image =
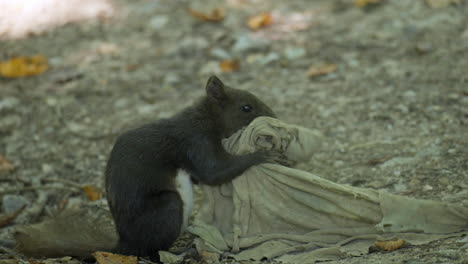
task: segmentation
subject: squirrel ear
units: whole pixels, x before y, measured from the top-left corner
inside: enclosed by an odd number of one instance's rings
[[[208,96],[213,98],[219,101],[224,99],[226,96],[225,90],[224,89],[224,85],[221,80],[217,77],[213,75],[208,79],[206,87],[206,92]]]

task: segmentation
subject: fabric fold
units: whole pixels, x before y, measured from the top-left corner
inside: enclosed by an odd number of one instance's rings
[[[359,188],[335,183],[308,172],[275,164],[262,164],[251,168],[231,183],[214,187],[202,185],[202,199],[192,227],[199,239],[238,260],[248,260],[273,259],[287,263],[312,263],[316,261],[337,259],[349,255],[361,255],[367,253],[369,247],[377,240],[383,240],[397,237],[405,239],[407,243],[417,244],[426,243],[437,239],[464,234],[468,228],[468,207],[462,205],[405,197],[370,189]],[[243,154],[262,149],[278,151],[294,162],[308,161],[313,153],[318,151],[325,138],[319,133],[299,126],[287,124],[277,119],[262,117],[256,119],[247,127],[223,142],[226,149],[233,154]],[[205,234],[210,232],[218,234],[216,237]]]

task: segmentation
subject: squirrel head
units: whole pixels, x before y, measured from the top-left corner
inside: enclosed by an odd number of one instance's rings
[[[210,114],[215,117],[220,126],[222,137],[228,137],[240,129],[246,126],[258,116],[276,117],[273,111],[264,103],[254,95],[252,93],[242,90],[229,87],[223,84],[223,83],[217,76],[211,76],[208,80],[206,86],[207,101],[210,106]]]

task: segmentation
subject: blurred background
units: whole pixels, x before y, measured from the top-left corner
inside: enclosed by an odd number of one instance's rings
[[[9,215],[27,206],[0,229],[0,237],[9,239],[13,225],[40,221],[52,211],[90,203],[102,203],[103,174],[107,156],[117,135],[127,129],[174,114],[204,94],[204,85],[209,75],[216,74],[228,85],[251,91],[272,107],[281,120],[321,131],[327,138],[326,147],[317,151],[309,162],[298,167],[339,183],[382,190],[414,197],[459,202],[468,201],[468,58],[468,2],[463,0],[424,0],[402,1],[376,0],[301,0],[291,1],[269,0],[176,1],[162,0],[0,0],[0,190],[3,215]],[[424,246],[383,254],[372,254],[345,263],[411,263],[465,263],[468,252],[454,238]]]

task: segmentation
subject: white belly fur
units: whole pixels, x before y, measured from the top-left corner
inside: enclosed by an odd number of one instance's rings
[[[177,172],[176,179],[175,184],[176,182],[176,188],[183,202],[183,223],[181,231],[185,230],[188,225],[188,221],[193,207],[193,191],[191,179],[189,174],[185,170],[179,169]]]

